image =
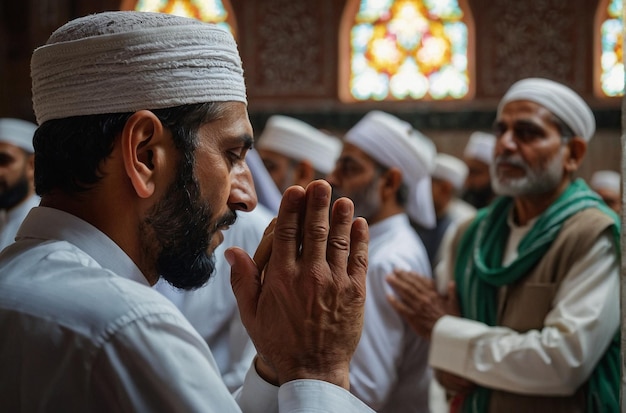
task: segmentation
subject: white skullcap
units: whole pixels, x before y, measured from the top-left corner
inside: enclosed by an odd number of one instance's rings
[[[313,165],[314,169],[325,174],[331,173],[334,168],[336,160],[342,150],[342,142],[338,138],[328,135],[306,123],[294,118],[280,115],[274,115],[269,118],[255,146],[260,149],[271,150],[298,161],[308,160]]]
[[[527,78],[514,83],[505,94],[498,106],[498,116],[499,116],[505,104],[512,101],[525,100],[534,102],[544,107],[566,124],[576,135],[588,141],[593,137],[595,130],[595,118],[590,108],[580,96],[571,89],[562,84],[547,79],[539,78]]]
[[[468,174],[468,166],[462,160],[448,154],[438,153],[435,160],[435,167],[431,177],[444,180],[450,182],[456,190],[460,190],[463,186]]]
[[[491,134],[477,131],[472,133],[469,138],[468,142],[465,147],[463,154],[464,158],[476,159],[486,164],[490,165],[493,160],[494,150],[496,142],[496,137]]]
[[[245,88],[241,63],[235,42],[231,34],[215,25],[204,23],[194,19],[158,13],[118,11],[95,14],[71,21],[55,31],[45,45],[34,50],[31,61],[32,90],[34,110],[39,125],[48,120],[84,115],[132,112],[144,109],[159,109],[188,104],[230,101],[246,102]]]
[[[621,193],[621,178],[619,173],[614,171],[606,170],[601,170],[595,172],[592,176],[591,180],[590,185],[592,189],[606,189],[611,190],[617,193]]]
[[[426,228],[434,228],[436,220],[432,198],[430,175],[435,165],[436,148],[432,141],[416,130],[408,123],[397,118],[387,113],[379,111],[372,111],[367,114],[352,128],[345,134],[345,141],[358,147],[383,166],[399,168],[402,173],[403,181],[409,189],[409,196],[406,208],[407,214],[416,222]]]
[[[33,144],[33,137],[37,127],[35,124],[24,120],[11,118],[0,118],[0,142],[8,143],[16,146],[24,150],[29,153],[34,153]]]

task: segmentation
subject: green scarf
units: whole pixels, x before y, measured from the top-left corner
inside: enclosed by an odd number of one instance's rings
[[[496,325],[497,309],[497,292],[499,287],[510,284],[527,274],[545,254],[557,236],[563,223],[576,213],[588,208],[598,208],[613,219],[612,231],[616,250],[620,252],[619,231],[619,218],[586,184],[583,180],[577,179],[564,192],[537,220],[531,229],[521,241],[518,247],[518,257],[506,267],[501,266],[504,251],[509,233],[507,218],[513,205],[512,197],[499,197],[489,206],[478,211],[476,217],[460,240],[455,268],[455,278],[463,317],[485,323],[491,326]],[[619,412],[619,391],[621,359],[620,354],[619,330],[589,379],[587,391],[587,412]],[[480,387],[466,397],[463,404],[463,412],[480,413],[487,412],[490,392],[487,388]]]

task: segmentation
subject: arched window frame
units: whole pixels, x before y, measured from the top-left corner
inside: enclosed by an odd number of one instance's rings
[[[596,10],[594,21],[594,46],[593,85],[594,95],[599,98],[604,99],[623,99],[624,93],[614,96],[610,96],[605,93],[602,87],[602,26],[609,16],[607,10],[611,0],[600,0]],[[626,20],[624,17],[624,4],[622,4],[622,26]],[[622,27],[622,49],[623,51],[624,27]],[[622,55],[622,63],[624,63],[624,59]]]
[[[343,13],[340,24],[339,35],[338,96],[341,101],[347,103],[352,103],[375,102],[375,99],[358,100],[352,96],[350,89],[351,61],[351,32],[356,15],[360,9],[361,0],[348,0]],[[465,24],[467,28],[467,62],[469,82],[467,95],[459,99],[446,98],[444,99],[434,99],[429,96],[419,99],[397,99],[392,97],[388,97],[382,100],[382,102],[413,102],[426,101],[433,103],[455,102],[473,100],[475,92],[475,39],[474,20],[467,0],[457,0],[460,8],[464,11],[462,20]]]
[[[230,0],[220,0],[227,14],[226,18],[226,22],[230,26],[233,36],[237,41],[237,35],[238,31],[236,18],[231,4]],[[121,0],[120,10],[135,10],[138,0]],[[187,0],[185,1],[191,1]]]

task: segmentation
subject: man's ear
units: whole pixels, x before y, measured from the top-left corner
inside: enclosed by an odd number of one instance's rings
[[[572,137],[567,143],[568,151],[568,155],[565,160],[564,165],[565,171],[570,174],[576,171],[580,165],[586,153],[587,146],[587,142],[583,138],[579,137]]]
[[[156,185],[156,176],[155,165],[162,163],[165,154],[163,145],[165,129],[159,119],[151,112],[147,110],[141,110],[133,114],[126,123],[121,133],[121,145],[125,170],[137,195],[142,198],[147,198],[154,194]]]
[[[391,198],[395,199],[397,195],[396,195],[402,183],[402,173],[397,167],[392,167],[387,170],[381,177],[382,184],[381,188],[382,194],[382,199],[386,199]]]

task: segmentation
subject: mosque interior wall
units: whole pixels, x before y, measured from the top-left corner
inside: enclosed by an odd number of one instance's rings
[[[621,98],[599,98],[594,91],[594,41],[594,23],[598,0],[464,0],[472,13],[475,44],[473,99],[461,101],[364,102],[347,103],[340,101],[338,92],[340,73],[338,63],[341,16],[348,0],[230,0],[237,19],[238,41],[246,75],[250,117],[255,131],[260,132],[269,116],[277,113],[296,117],[340,135],[371,109],[384,110],[405,119],[432,138],[440,151],[459,156],[470,133],[475,130],[490,131],[499,97],[517,79],[530,76],[547,77],[567,84],[579,92],[588,102],[596,115],[598,130],[579,175],[586,178],[596,169],[620,169]],[[119,9],[121,0],[0,0],[0,115],[34,120],[30,94],[29,60],[33,49],[43,43],[54,29],[72,18],[99,11]]]

